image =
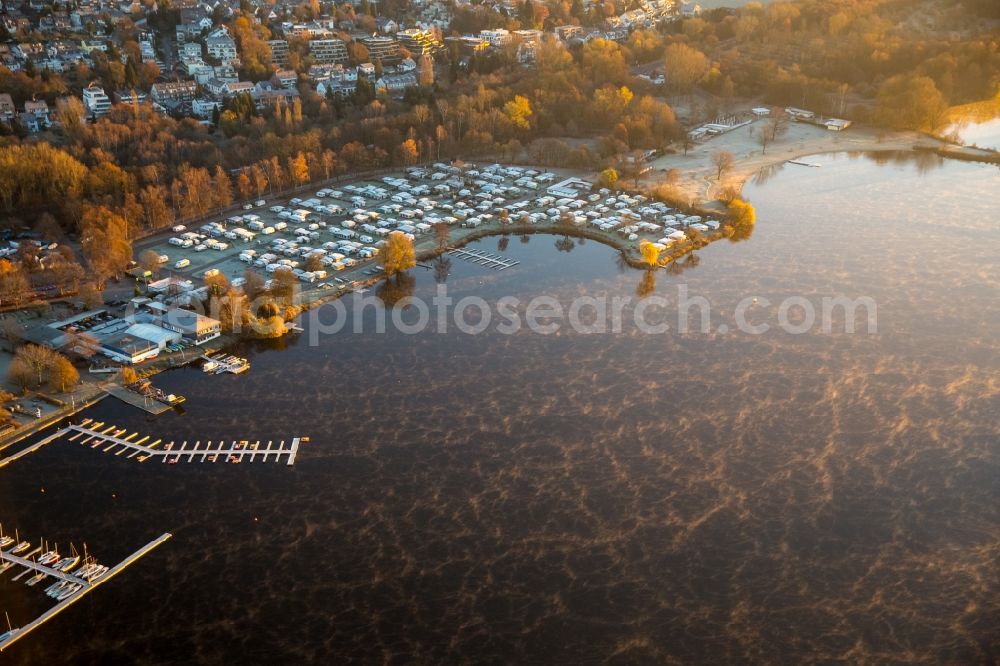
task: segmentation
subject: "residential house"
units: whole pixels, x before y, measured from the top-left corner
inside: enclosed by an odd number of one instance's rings
[[[252,93],[254,86],[253,82],[245,81],[238,81],[234,82],[226,82],[221,85],[221,97],[231,97],[246,93]]]
[[[196,10],[190,9],[184,9],[181,13],[181,22],[176,26],[175,35],[178,45],[199,37],[205,32],[212,28],[213,23],[211,18],[203,15]]]
[[[16,109],[12,97],[9,93],[0,93],[0,121],[10,123],[16,115]]]
[[[148,95],[143,92],[132,89],[130,90],[124,90],[116,91],[114,95],[119,103],[128,105],[137,104],[142,104],[148,101]]]
[[[441,49],[443,45],[435,38],[434,34],[430,31],[417,28],[412,28],[404,30],[398,31],[395,36],[399,43],[409,51],[414,57],[419,57],[425,54],[430,54],[432,55]]]
[[[103,89],[95,83],[92,83],[82,91],[83,104],[89,115],[99,117],[107,114],[111,109],[112,104],[110,99]]]
[[[360,38],[360,43],[364,45],[368,51],[371,60],[391,60],[399,57],[399,43],[394,38],[376,35]]]
[[[289,62],[289,49],[288,42],[284,39],[268,40],[268,42],[271,52],[271,59],[272,63],[281,66],[287,66]]]
[[[85,52],[89,53],[94,50],[99,50],[103,52],[107,52],[109,47],[107,41],[93,41],[81,40],[80,45],[80,49]]]
[[[191,102],[197,93],[198,84],[194,81],[177,81],[173,82],[156,83],[151,86],[151,96],[154,101],[162,105],[167,102]]]
[[[178,54],[181,59],[202,59],[203,54],[202,45],[198,42],[188,42],[181,45],[178,50]]]
[[[271,80],[274,86],[291,90],[297,88],[298,78],[296,72],[292,70],[277,70],[273,75]]]
[[[223,63],[231,63],[236,61],[238,57],[236,45],[235,41],[227,35],[217,35],[206,38],[205,42],[208,55]]]
[[[268,81],[262,81],[254,85],[250,93],[258,109],[270,108],[279,105],[291,106],[294,100],[300,96],[298,90],[294,88],[288,89],[274,85]]]
[[[376,19],[376,26],[378,31],[383,34],[396,34],[399,30],[399,25],[392,19],[382,16],[378,16]]]
[[[481,30],[478,37],[487,42],[492,46],[497,47],[511,43],[512,37],[510,32],[501,28],[489,30]]]
[[[199,118],[211,119],[215,110],[221,110],[222,104],[218,101],[205,98],[196,98],[191,101],[192,113]]]
[[[525,29],[523,30],[516,30],[512,32],[513,37],[520,41],[523,44],[537,44],[541,41],[543,33],[541,30],[529,29]]]
[[[397,95],[403,93],[407,87],[417,87],[417,79],[415,74],[411,73],[384,73],[375,83],[375,87],[376,91],[383,92],[393,95]]]
[[[563,25],[555,28],[555,33],[561,40],[566,41],[575,37],[581,37],[583,34],[583,29],[577,25]]]
[[[20,117],[21,124],[30,132],[35,133],[46,129],[51,125],[50,114],[50,110],[45,100],[31,100],[24,103],[24,110]]]
[[[323,64],[346,63],[348,60],[348,53],[346,45],[344,41],[339,39],[322,39],[310,41],[309,47],[316,63]]]

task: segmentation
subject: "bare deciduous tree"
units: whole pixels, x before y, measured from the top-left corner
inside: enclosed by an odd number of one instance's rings
[[[717,171],[717,180],[721,180],[725,172],[729,171],[733,167],[735,160],[733,154],[727,151],[718,151],[712,154],[712,163],[715,167]]]

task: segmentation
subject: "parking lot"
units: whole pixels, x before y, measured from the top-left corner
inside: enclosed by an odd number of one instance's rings
[[[494,165],[483,167],[435,164],[373,179],[319,189],[312,194],[280,201],[256,201],[237,216],[188,228],[176,226],[169,236],[159,236],[140,244],[137,253],[149,248],[166,257],[161,274],[185,278],[200,286],[207,274],[218,271],[237,284],[248,268],[270,279],[279,270],[290,270],[305,288],[335,288],[376,272],[379,251],[387,236],[395,230],[407,234],[420,245],[434,244],[434,226],[442,222],[452,228],[452,239],[478,227],[508,223],[561,224],[590,227],[617,236],[617,240],[637,244],[642,238],[667,246],[684,238],[684,229],[690,226],[704,232],[719,228],[718,222],[680,213],[644,197],[594,189],[588,181],[525,168]]]

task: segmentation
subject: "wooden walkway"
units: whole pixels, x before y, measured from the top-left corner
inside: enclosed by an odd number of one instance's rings
[[[501,271],[519,264],[519,261],[506,258],[498,254],[488,253],[482,250],[474,249],[470,250],[465,248],[456,248],[449,251],[449,254],[453,255],[475,264]]]
[[[65,581],[80,584],[81,588],[76,592],[47,610],[30,623],[15,629],[13,633],[5,633],[0,641],[0,652],[38,628],[89,593],[122,572],[129,566],[171,537],[171,533],[165,533],[156,539],[150,542],[116,565],[98,579],[92,582],[67,574],[62,573],[6,553],[0,553],[0,558],[43,572]]]
[[[0,460],[0,469],[27,455],[36,451],[46,445],[60,438],[68,432],[68,428],[64,428],[57,431],[45,438],[15,453]]]
[[[165,442],[161,439],[151,440],[151,435],[142,436],[137,432],[128,433],[128,429],[86,419],[83,423],[70,425],[56,432],[42,440],[0,461],[0,469],[51,442],[62,439],[118,456],[122,456],[142,462],[149,460],[170,464],[201,462],[219,462],[235,464],[244,462],[279,463],[294,464],[301,444],[309,438],[293,438],[287,446],[285,441],[228,441],[222,440],[202,442]]]

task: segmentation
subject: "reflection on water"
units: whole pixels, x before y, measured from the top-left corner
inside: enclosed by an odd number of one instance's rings
[[[945,158],[933,152],[925,151],[885,151],[874,153],[865,153],[855,152],[850,154],[854,159],[863,158],[870,159],[877,164],[882,165],[894,164],[899,165],[913,165],[919,175],[925,175],[935,169],[943,167],[946,162]]]
[[[641,277],[639,283],[636,288],[636,295],[640,300],[654,293],[656,289],[656,272],[653,270],[646,270],[641,272]]]
[[[775,177],[782,173],[787,163],[785,162],[777,162],[763,167],[755,173],[751,181],[756,185],[760,186],[766,184]]]
[[[443,253],[434,259],[432,266],[433,266],[434,278],[436,283],[441,284],[446,283],[451,267],[451,259],[445,255]]]
[[[387,307],[391,307],[403,300],[413,296],[416,285],[416,278],[413,273],[407,272],[402,273],[398,273],[381,281],[376,288],[375,294]]]
[[[948,128],[945,134],[954,134],[966,145],[996,150],[1000,150],[1000,117],[994,119],[978,122],[959,123]]]
[[[235,352],[251,358],[254,369],[244,376],[210,376],[188,369],[160,376],[158,386],[188,396],[187,414],[151,419],[107,400],[88,416],[177,440],[312,436],[295,466],[140,465],[65,443],[53,444],[0,473],[0,504],[6,528],[87,546],[110,562],[167,529],[175,538],[4,656],[9,663],[461,663],[788,663],[821,662],[991,663],[998,655],[1000,528],[1000,297],[1000,195],[994,168],[951,162],[921,177],[915,164],[826,157],[822,169],[789,169],[767,184],[747,188],[759,214],[754,237],[741,244],[715,243],[700,251],[698,269],[656,279],[683,282],[727,315],[743,297],[867,295],[878,301],[879,335],[706,334],[643,336],[627,327],[620,335],[459,333],[332,335],[311,349],[304,334],[278,353],[273,342],[245,344]],[[512,296],[606,294],[633,297],[644,272],[617,269],[613,250],[590,242],[565,255],[547,238],[508,246],[519,267],[498,273],[455,260],[448,281],[453,295]],[[24,620],[35,594],[3,577],[0,601]],[[437,271],[414,270],[414,295],[431,296]]]

